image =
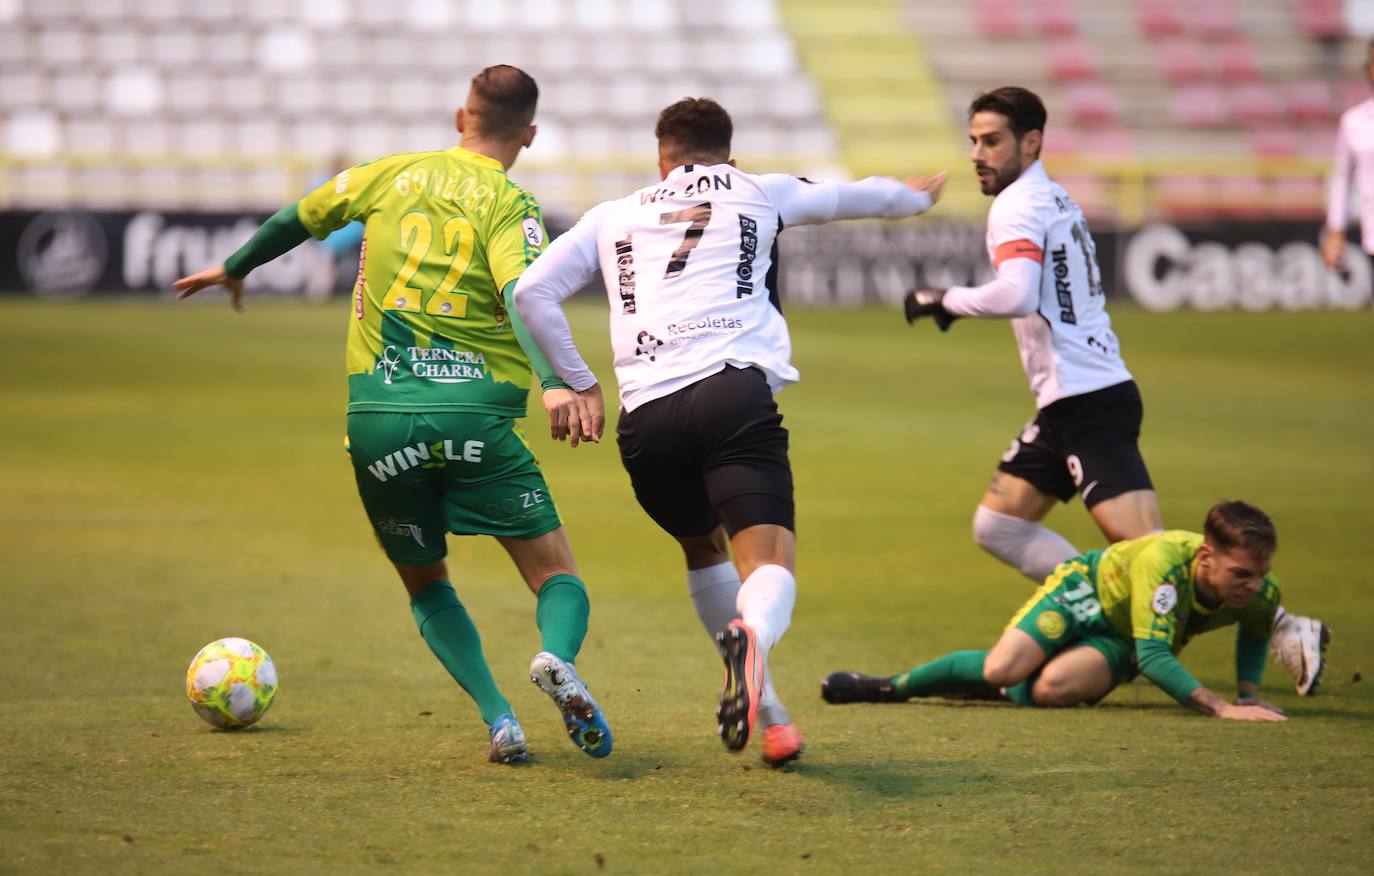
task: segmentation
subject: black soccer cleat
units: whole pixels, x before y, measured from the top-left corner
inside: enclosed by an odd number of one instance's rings
[[[890,678],[845,671],[832,673],[821,684],[821,696],[827,702],[833,704],[841,704],[867,702],[898,702],[902,700],[897,694]]]

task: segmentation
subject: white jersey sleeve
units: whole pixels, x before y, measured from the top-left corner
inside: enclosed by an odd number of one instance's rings
[[[530,333],[564,382],[575,391],[583,391],[595,384],[597,379],[576,349],[562,303],[594,278],[599,268],[596,243],[599,212],[604,212],[604,203],[585,214],[573,228],[556,238],[523,273],[513,293],[515,306]]]
[[[775,206],[783,225],[818,224],[836,220],[867,218],[899,219],[924,213],[932,207],[932,199],[928,194],[914,190],[898,180],[884,177],[869,177],[854,183],[816,182],[784,174],[764,174],[757,179]]]

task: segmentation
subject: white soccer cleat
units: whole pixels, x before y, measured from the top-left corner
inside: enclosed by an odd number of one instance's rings
[[[1330,631],[1321,621],[1285,612],[1277,619],[1271,639],[1270,646],[1276,661],[1284,666],[1293,678],[1297,693],[1301,696],[1313,695],[1319,687],[1324,669],[1325,655],[1331,636]]]
[[[566,729],[573,743],[591,757],[604,758],[611,753],[613,746],[611,730],[603,712],[571,664],[548,652],[539,652],[533,659],[530,666],[531,681],[552,699],[562,715]]]

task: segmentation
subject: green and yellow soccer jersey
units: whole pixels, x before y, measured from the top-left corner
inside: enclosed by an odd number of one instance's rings
[[[347,350],[350,411],[471,410],[523,418],[530,381],[530,363],[520,347],[503,305],[502,292],[538,255],[547,237],[536,200],[507,177],[499,161],[458,147],[442,151],[395,155],[347,169],[299,201],[298,217],[308,232],[318,239],[356,219],[365,222],[365,235],[350,316]]]
[[[1107,548],[1084,555],[1089,565],[1106,620],[1125,638],[1165,642],[1176,656],[1193,635],[1233,624],[1254,638],[1269,639],[1281,596],[1274,575],[1266,576],[1260,591],[1241,608],[1207,607],[1198,599],[1196,587],[1197,555],[1205,536],[1185,531],[1168,531],[1114,544]]]

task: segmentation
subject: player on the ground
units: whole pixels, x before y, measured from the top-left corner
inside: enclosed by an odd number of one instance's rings
[[[415,623],[436,657],[475,702],[489,729],[489,760],[511,764],[528,758],[524,733],[489,671],[475,624],[454,593],[446,563],[445,533],[495,536],[538,599],[536,615],[544,649],[531,661],[531,678],[556,701],[573,742],[594,758],[609,755],[613,742],[604,716],[573,668],[589,623],[589,605],[560,516],[516,419],[525,416],[531,364],[517,339],[518,326],[506,297],[545,243],[545,232],[537,201],[505,175],[535,134],[536,82],[518,68],[498,64],[475,76],[465,105],[455,115],[462,142],[449,150],[395,155],[352,167],[268,220],[247,244],[219,266],[176,282],[183,298],[211,285],[227,286],[237,309],[247,273],[309,238],[320,238],[356,219],[365,223],[363,250],[350,312],[346,359],[349,390],[347,444],[361,499],[379,541],[409,591]],[[579,416],[587,402],[555,378],[548,363],[535,358],[552,421]]]
[[[900,675],[885,678],[841,671],[831,675],[822,683],[822,696],[830,703],[905,701],[913,697],[1007,698],[1023,706],[1069,706],[1096,702],[1139,671],[1180,703],[1204,714],[1239,720],[1285,720],[1283,712],[1257,697],[1280,598],[1278,586],[1269,569],[1277,541],[1273,522],[1260,510],[1238,500],[1216,504],[1207,515],[1202,534],[1180,531],[1157,533],[1084,554],[1060,564],[1026,604],[1015,614],[992,650],[957,651]],[[1201,685],[1176,658],[1192,636],[1235,624],[1238,697],[1233,704]]]
[[[773,689],[766,659],[789,625],[795,599],[793,482],[787,453],[788,437],[772,394],[797,380],[775,280],[777,234],[786,225],[821,223],[844,218],[913,216],[928,209],[939,194],[945,175],[905,182],[875,177],[851,184],[815,183],[787,175],[742,173],[731,159],[732,121],[714,100],[688,98],[665,108],[657,121],[659,183],[593,208],[526,271],[515,291],[515,305],[563,380],[573,389],[595,394],[598,384],[574,345],[561,302],[601,272],[611,304],[611,334],[622,409],[617,441],[638,502],[659,526],[677,539],[685,555],[689,592],[699,617],[725,657],[726,685],[718,711],[719,732],[728,749],[741,751],[754,734],[756,720],[764,724],[763,758],[775,766],[797,758],[803,741]]]
[[[1328,209],[1322,252],[1325,263],[1333,270],[1341,269],[1345,254],[1351,184],[1356,183],[1361,203],[1360,223],[1362,248],[1374,256],[1374,96],[1349,108],[1341,115],[1336,138],[1335,155],[1328,196]],[[1368,44],[1365,75],[1374,83],[1374,40]]]
[[[976,96],[969,109],[971,157],[983,194],[996,196],[988,215],[986,246],[997,277],[983,286],[915,290],[905,300],[907,322],[929,317],[944,331],[959,317],[1010,318],[1038,412],[1007,449],[974,515],[972,527],[976,543],[1038,583],[1078,549],[1041,522],[1058,501],[1068,502],[1076,492],[1108,541],[1128,540],[1163,530],[1157,497],[1138,445],[1143,409],[1140,393],[1124,362],[1106,310],[1106,299],[1092,237],[1082,213],[1064,188],[1049,178],[1038,157],[1047,114],[1039,97],[1025,88],[1005,87]],[[1301,695],[1313,692],[1321,673],[1329,633],[1319,621],[1281,612],[1274,637],[1275,653],[1289,670]]]

